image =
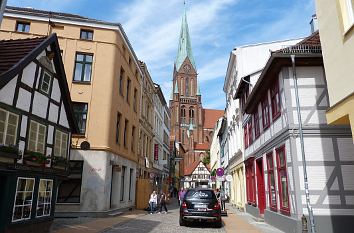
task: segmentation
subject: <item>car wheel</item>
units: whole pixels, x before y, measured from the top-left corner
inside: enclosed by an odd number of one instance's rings
[[[214,223],[216,224],[214,226],[217,228],[221,228],[222,226],[222,221],[221,220]]]
[[[180,217],[179,221],[179,225],[182,226],[186,226],[186,222]]]

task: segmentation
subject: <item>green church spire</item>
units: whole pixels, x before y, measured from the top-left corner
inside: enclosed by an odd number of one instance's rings
[[[179,39],[179,43],[177,55],[175,63],[176,69],[178,71],[185,60],[188,57],[195,70],[196,70],[196,67],[193,55],[192,50],[191,42],[189,32],[187,20],[186,8],[185,7],[184,12],[182,19],[181,29]]]

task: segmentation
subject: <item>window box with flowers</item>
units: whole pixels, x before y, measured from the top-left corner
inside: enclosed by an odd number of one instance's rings
[[[21,159],[21,154],[17,146],[12,145],[8,146],[4,145],[0,145],[0,157],[3,157],[13,159]]]
[[[47,156],[39,152],[27,151],[25,151],[23,158],[24,164],[37,167],[45,167],[47,163],[48,165],[50,161]]]

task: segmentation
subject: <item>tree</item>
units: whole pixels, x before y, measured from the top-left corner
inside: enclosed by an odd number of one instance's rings
[[[210,150],[206,151],[206,155],[203,157],[202,161],[205,165],[210,164],[210,151],[208,151]]]

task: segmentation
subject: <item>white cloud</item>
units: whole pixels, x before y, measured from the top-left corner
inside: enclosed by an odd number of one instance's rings
[[[228,56],[220,56],[209,62],[206,62],[198,71],[198,78],[199,82],[205,82],[218,78],[223,77],[225,76],[228,60]]]

